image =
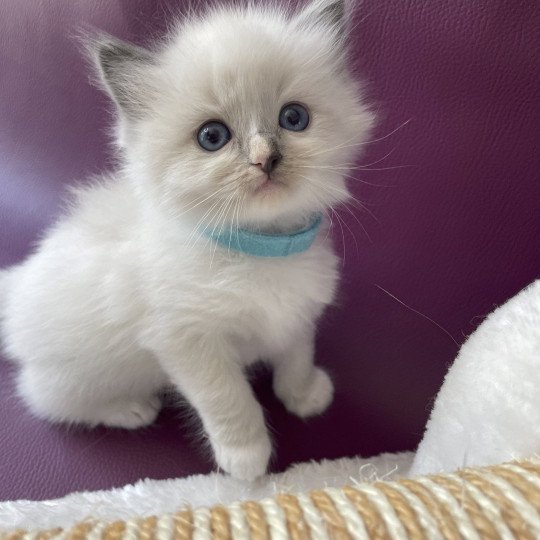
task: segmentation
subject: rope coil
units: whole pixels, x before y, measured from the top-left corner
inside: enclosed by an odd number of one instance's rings
[[[329,488],[298,494],[281,494],[259,501],[236,502],[230,505],[196,509],[184,509],[176,513],[114,522],[86,521],[67,529],[58,528],[45,531],[0,531],[0,540],[247,540],[364,540],[369,539],[408,540],[515,539],[534,540],[540,538],[540,460],[531,460],[481,468],[465,469],[452,474],[348,486],[341,489]]]

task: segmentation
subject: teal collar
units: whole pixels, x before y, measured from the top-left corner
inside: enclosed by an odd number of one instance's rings
[[[246,229],[230,227],[217,231],[206,231],[204,234],[222,247],[256,257],[283,257],[307,251],[313,243],[322,223],[322,214],[316,214],[311,223],[305,228],[290,233],[276,234],[266,234],[254,232]]]

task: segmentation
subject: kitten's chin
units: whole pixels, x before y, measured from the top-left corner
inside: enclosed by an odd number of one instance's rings
[[[249,204],[245,205],[240,219],[242,224],[250,228],[254,226],[262,230],[267,228],[279,230],[283,227],[286,231],[290,228],[295,228],[295,225],[303,226],[307,222],[311,220],[314,214],[324,212],[327,208],[321,205],[306,204],[306,201],[300,201],[287,193],[287,188],[266,187],[264,192],[253,196]]]
[[[288,190],[288,186],[284,183],[277,179],[266,177],[262,181],[252,192],[252,197],[278,197],[283,196],[286,191]]]
[[[281,222],[302,223],[306,220],[310,220],[314,214],[324,212],[348,199],[348,193],[345,188],[341,197],[328,197],[328,193],[322,191],[318,192],[307,188],[301,182],[289,183],[285,180],[275,178],[266,179],[251,189],[242,207],[242,219],[249,223],[263,226],[269,225],[273,227]]]

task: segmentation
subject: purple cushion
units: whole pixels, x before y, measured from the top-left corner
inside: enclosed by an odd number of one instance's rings
[[[275,471],[299,460],[412,449],[419,441],[431,401],[458,346],[487,313],[539,275],[540,186],[538,141],[540,112],[539,11],[533,1],[451,3],[440,1],[363,0],[365,19],[355,28],[355,62],[368,81],[368,91],[380,112],[381,123],[362,163],[371,165],[350,182],[356,195],[369,211],[340,212],[345,224],[336,226],[336,242],[345,255],[343,284],[338,305],[330,310],[321,327],[317,357],[334,375],[337,392],[333,407],[322,417],[305,423],[287,414],[271,394],[268,375],[259,376],[255,383],[276,441]],[[89,84],[88,73],[72,38],[81,26],[93,25],[127,39],[141,41],[163,30],[165,17],[182,1],[153,0],[50,0],[43,2],[3,0],[0,7],[0,266],[15,263],[31,252],[31,245],[59,211],[64,186],[110,166],[106,132],[109,121],[107,100]],[[147,477],[165,478],[212,470],[212,466],[184,413],[168,408],[151,428],[132,433],[116,430],[68,430],[33,419],[13,395],[12,365],[0,359],[0,499],[57,497],[74,490],[108,488]],[[394,295],[410,309],[381,290],[377,285]]]

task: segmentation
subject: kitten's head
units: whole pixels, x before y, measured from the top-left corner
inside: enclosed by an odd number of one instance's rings
[[[186,21],[157,49],[150,51],[107,38],[99,40],[95,52],[103,82],[119,109],[119,140],[128,169],[149,198],[156,198],[171,215],[189,212],[203,224],[227,222],[264,225],[295,220],[336,205],[348,197],[344,177],[373,123],[373,115],[362,102],[359,86],[350,75],[346,65],[347,12],[345,0],[315,0],[300,12],[289,14],[277,7],[217,8],[198,18]]]

